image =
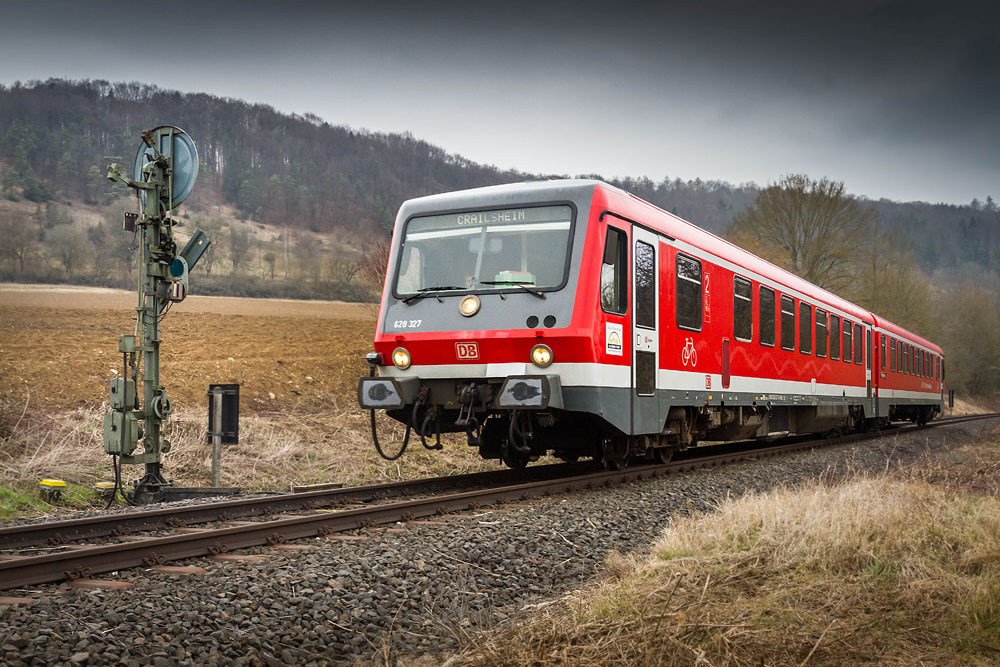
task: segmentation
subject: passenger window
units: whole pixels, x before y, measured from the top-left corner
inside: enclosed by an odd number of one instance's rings
[[[816,313],[815,334],[815,339],[816,355],[819,357],[826,357],[827,353],[827,312],[821,309],[817,309]]]
[[[782,349],[789,350],[795,350],[795,319],[794,300],[790,297],[782,295],[781,298],[781,327],[780,332]]]
[[[946,372],[945,361],[942,357],[941,362],[941,381],[944,382],[946,378]]]
[[[843,325],[843,340],[842,344],[843,350],[843,361],[849,364],[852,360],[852,324],[850,321],[844,320]]]
[[[834,314],[835,315],[831,315],[830,336],[830,358],[837,361],[840,357],[840,328],[841,322],[840,317]]]
[[[750,281],[739,276],[734,276],[734,285],[733,315],[734,329],[734,338],[739,341],[750,342],[752,338],[752,285]]]
[[[656,299],[655,284],[655,247],[638,240],[635,245],[635,273],[634,279],[635,301],[635,325],[651,329],[655,328]]]
[[[880,364],[882,370],[886,370],[886,338],[884,334],[880,334]]]
[[[676,260],[676,314],[677,324],[679,328],[695,331],[700,331],[702,327],[702,267],[701,262],[685,255],[678,253]]]
[[[859,365],[863,363],[863,349],[864,339],[861,324],[855,324],[854,329],[854,363]]]
[[[890,339],[890,370],[895,373],[897,369],[896,354],[896,339]]]
[[[811,354],[812,350],[812,309],[811,305],[800,301],[799,308],[799,349],[802,353]]]
[[[761,345],[773,346],[775,342],[775,292],[771,289],[760,285],[759,292],[759,315],[758,319],[759,335],[759,341]]]
[[[603,261],[601,269],[601,301],[602,309],[608,313],[623,315],[627,311],[626,286],[628,257],[627,252],[628,246],[626,236],[622,230],[609,226],[607,230]]]

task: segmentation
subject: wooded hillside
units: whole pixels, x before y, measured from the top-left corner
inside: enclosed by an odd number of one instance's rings
[[[0,191],[7,197],[22,196],[39,203],[53,198],[105,205],[123,192],[103,178],[111,158],[132,162],[141,130],[160,124],[173,123],[190,132],[198,146],[202,170],[191,206],[230,204],[241,216],[265,223],[322,233],[334,230],[365,234],[376,229],[389,231],[398,205],[405,199],[438,192],[559,175],[534,175],[477,164],[406,134],[382,134],[332,125],[313,115],[283,115],[268,106],[201,93],[185,94],[144,84],[54,80],[0,87]],[[873,202],[886,225],[901,230],[927,272],[966,266],[1000,273],[1000,209],[988,195],[965,206],[921,203]],[[604,179],[714,232],[724,233],[734,216],[754,201],[758,185],[664,178],[658,182],[648,178]]]

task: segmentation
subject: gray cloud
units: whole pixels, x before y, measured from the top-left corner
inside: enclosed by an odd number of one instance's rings
[[[329,121],[385,131],[407,131],[478,161],[540,172],[695,177],[766,182],[793,170],[844,180],[852,191],[870,196],[960,202],[1000,191],[1000,10],[967,2],[845,0],[837,3],[731,2],[507,4],[482,9],[471,3],[371,3],[349,9],[327,2],[177,3],[167,42],[154,40],[141,3],[45,3],[5,7],[0,29],[0,82],[55,76],[140,80],[187,91],[199,91],[263,102],[288,112],[313,112]]]

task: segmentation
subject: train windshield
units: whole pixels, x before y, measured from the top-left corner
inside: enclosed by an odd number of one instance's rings
[[[557,289],[565,285],[573,215],[572,207],[560,205],[456,213],[412,218],[405,229],[396,283],[396,294],[401,296],[441,290],[469,292],[514,288],[529,288],[533,290]]]

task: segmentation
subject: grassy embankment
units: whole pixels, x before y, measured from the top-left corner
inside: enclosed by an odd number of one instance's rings
[[[345,399],[331,399],[328,410],[290,410],[277,413],[252,413],[241,415],[240,444],[223,446],[222,485],[242,487],[246,491],[287,490],[291,485],[326,482],[355,484],[453,474],[498,467],[496,462],[486,462],[460,438],[448,437],[443,452],[427,451],[414,436],[404,457],[392,463],[379,458],[372,447],[367,415]],[[44,413],[36,409],[23,411],[24,405],[0,400],[0,518],[63,513],[69,509],[87,509],[92,503],[104,507],[90,487],[96,481],[111,481],[110,457],[103,453],[103,408],[90,408]],[[207,485],[210,481],[210,448],[205,441],[206,410],[188,409],[174,413],[167,434],[173,449],[164,457],[167,476],[182,485]],[[70,486],[63,501],[53,506],[39,499],[37,482],[47,476],[65,480]],[[397,448],[403,430],[380,416],[380,438],[395,434],[385,449]],[[142,474],[141,466],[131,466],[124,469],[130,479]]]
[[[905,470],[833,484],[820,481],[798,489],[785,489],[721,502],[717,512],[676,520],[646,558],[611,557],[608,577],[594,588],[575,593],[498,634],[472,638],[472,648],[451,660],[452,664],[533,664],[538,665],[645,664],[668,665],[997,664],[1000,659],[1000,462],[1000,428],[979,442],[935,456]]]

